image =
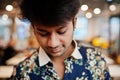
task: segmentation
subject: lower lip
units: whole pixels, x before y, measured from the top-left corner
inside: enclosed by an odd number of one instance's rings
[[[49,50],[54,54],[59,53],[61,50],[60,49],[57,49],[53,50]]]

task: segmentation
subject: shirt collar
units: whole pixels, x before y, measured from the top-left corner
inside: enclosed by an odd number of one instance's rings
[[[44,50],[40,47],[39,50],[39,65],[42,66],[48,63],[49,62],[51,62],[51,60]],[[76,59],[81,59],[82,57],[79,51],[79,49],[77,45],[77,43],[74,39],[73,42],[74,46],[75,44],[75,48],[72,54],[70,55],[72,56]]]
[[[73,41],[74,46],[75,44],[75,48],[72,54],[70,55],[72,56],[76,59],[81,59],[82,58],[81,54],[79,50],[80,47],[77,46],[77,43],[74,39]]]
[[[39,49],[39,65],[42,66],[46,64],[50,61],[51,61],[49,57],[41,47]]]

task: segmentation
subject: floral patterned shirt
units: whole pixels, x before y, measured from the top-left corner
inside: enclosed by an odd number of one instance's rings
[[[12,79],[14,80],[112,80],[108,71],[108,70],[105,59],[102,57],[100,52],[96,49],[88,47],[84,47],[82,46],[78,49],[80,56],[81,54],[82,58],[76,58],[73,56],[71,56],[66,59],[65,58],[64,64],[65,62],[65,71],[64,78],[62,79],[61,78],[56,72],[51,61],[46,62],[46,64],[40,66],[39,59],[39,54],[38,56],[39,51],[38,50],[34,52],[34,54],[32,55],[24,61],[19,64],[16,67],[15,65],[16,73],[17,74],[13,75]]]

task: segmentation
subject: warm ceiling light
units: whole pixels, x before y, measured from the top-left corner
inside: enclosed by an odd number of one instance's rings
[[[12,11],[13,10],[13,6],[11,5],[7,5],[6,8],[7,11]]]
[[[83,11],[87,11],[88,10],[88,6],[84,4],[84,5],[81,6],[81,10]]]
[[[91,12],[87,12],[86,15],[86,16],[88,19],[92,18],[92,13]]]
[[[100,14],[101,13],[101,9],[99,8],[95,8],[93,12],[96,14]]]
[[[109,8],[111,11],[115,11],[116,10],[116,6],[114,5],[110,5]]]
[[[8,20],[8,15],[4,14],[2,16],[2,20]]]

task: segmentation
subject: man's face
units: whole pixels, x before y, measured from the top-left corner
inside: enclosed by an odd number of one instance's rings
[[[58,57],[64,55],[65,53],[69,53],[71,48],[69,48],[73,45],[71,44],[73,37],[73,30],[74,26],[73,28],[73,23],[72,21],[68,21],[66,24],[58,26],[51,26],[37,25],[38,26],[34,25],[33,24],[34,28],[34,32],[37,39],[40,45],[45,51],[49,56],[54,57]]]

